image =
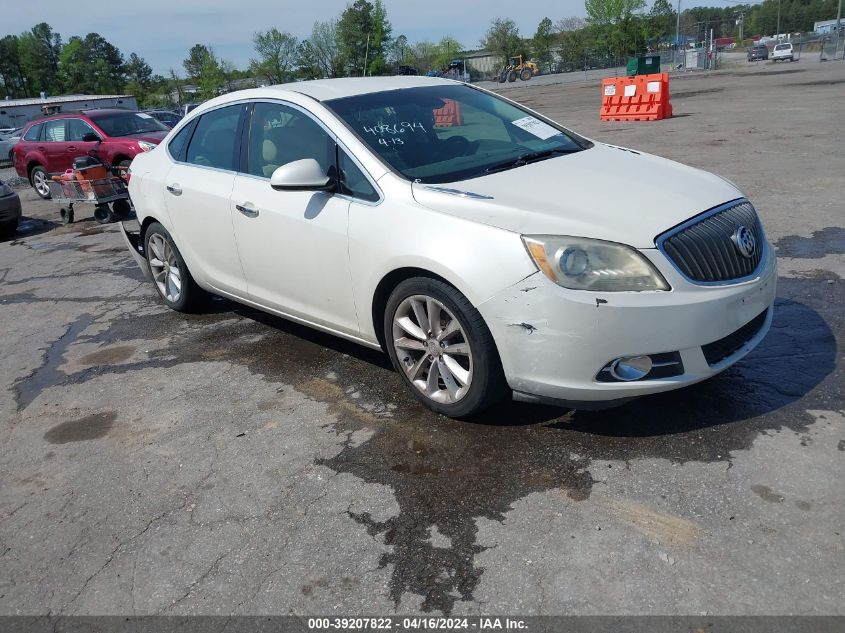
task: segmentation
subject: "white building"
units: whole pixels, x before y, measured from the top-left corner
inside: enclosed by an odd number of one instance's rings
[[[814,32],[820,34],[824,34],[831,33],[835,32],[837,22],[836,18],[831,20],[819,21],[814,22]],[[842,19],[842,24],[845,25],[845,19]]]
[[[118,108],[132,110],[138,110],[136,98],[130,95],[69,95],[54,97],[0,100],[0,128],[14,128],[21,127],[31,120],[45,115],[61,112],[74,112],[87,109],[102,108]]]

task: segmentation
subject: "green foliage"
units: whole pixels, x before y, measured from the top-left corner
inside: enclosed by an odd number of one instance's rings
[[[53,31],[47,23],[40,23],[27,32],[21,34],[18,39],[18,53],[20,66],[26,79],[26,88],[31,97],[42,91],[49,93],[60,91],[60,83],[57,76],[59,57],[62,47],[61,36]]]
[[[337,25],[337,41],[342,71],[346,76],[357,76],[387,73],[389,69],[386,59],[386,53],[390,39],[391,27],[381,0],[371,3],[366,0],[356,0],[343,11]]]
[[[265,32],[259,32],[254,35],[253,42],[258,58],[250,60],[250,69],[253,75],[260,77],[270,84],[280,84],[290,80],[297,63],[299,42],[297,38],[289,33],[280,31],[274,27]]]
[[[526,47],[519,34],[518,28],[512,19],[495,18],[491,24],[482,42],[483,48],[507,60],[511,57],[524,52]]]
[[[337,33],[337,20],[328,20],[326,21],[316,21],[313,26],[310,37],[302,42],[298,48],[298,76],[309,79],[340,77],[343,71]]]
[[[535,57],[539,64],[541,69],[548,70],[552,60],[552,48],[555,43],[556,39],[552,22],[550,18],[544,17],[539,24],[532,41],[532,46]]]

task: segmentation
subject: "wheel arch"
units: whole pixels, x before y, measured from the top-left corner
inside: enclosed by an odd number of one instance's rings
[[[464,295],[471,304],[473,300],[461,289],[460,285],[428,269],[415,266],[406,266],[392,270],[381,278],[375,289],[371,305],[371,316],[373,328],[378,342],[384,351],[387,351],[383,328],[384,314],[390,294],[399,284],[408,279],[419,277],[430,278],[448,284]]]

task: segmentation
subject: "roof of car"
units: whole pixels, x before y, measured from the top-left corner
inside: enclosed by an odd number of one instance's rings
[[[387,77],[361,77],[314,80],[281,84],[267,87],[261,90],[280,90],[296,92],[309,96],[320,101],[398,89],[417,87],[442,85],[446,83],[459,83],[452,80],[420,76],[389,76]]]

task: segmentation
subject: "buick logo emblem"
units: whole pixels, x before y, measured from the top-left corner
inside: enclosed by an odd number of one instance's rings
[[[750,259],[755,255],[757,246],[756,242],[756,238],[753,232],[746,226],[739,226],[734,233],[731,238],[739,253],[744,257]]]

